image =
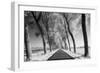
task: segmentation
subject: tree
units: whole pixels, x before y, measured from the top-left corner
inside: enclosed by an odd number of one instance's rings
[[[43,43],[44,50],[44,54],[46,54],[46,45],[45,41],[44,34],[43,30],[39,22],[41,18],[42,14],[42,12],[35,12],[31,11],[33,17],[40,31],[41,36]]]
[[[64,27],[66,35],[67,41],[68,39],[69,50],[71,51],[70,43],[68,35],[68,31],[67,30],[66,24],[65,23]]]
[[[29,45],[29,33],[28,35],[29,27],[29,23],[30,25],[29,21],[29,17],[30,18],[28,14],[30,13],[27,11],[25,11],[24,16],[24,20],[25,18],[24,23],[25,21],[24,26],[24,45],[25,49],[26,61],[29,61],[31,58],[31,51]]]
[[[60,42],[62,47],[62,48],[68,49],[66,41],[67,40],[65,30],[63,27],[63,26],[62,22],[59,27],[59,24],[57,30],[59,33]],[[62,43],[64,43],[64,48],[62,45]]]
[[[76,49],[75,40],[73,35],[70,29],[70,22],[72,18],[71,15],[66,14],[68,13],[63,13],[63,17],[64,17],[66,21],[66,25],[68,26],[68,31],[71,37],[73,42],[74,51],[76,54]],[[65,27],[66,29],[66,26]],[[67,31],[66,30],[66,32],[67,32]]]
[[[81,15],[82,21],[81,19],[82,23],[82,29],[83,33],[84,45],[85,51],[84,56],[87,57],[88,55],[88,41],[86,29],[86,18],[85,14],[83,14]]]
[[[26,60],[30,60],[30,54],[28,46],[29,46],[28,43],[28,33],[27,29],[28,25],[26,24],[25,23],[24,30],[25,30],[24,33],[24,42],[26,55]]]
[[[48,12],[42,12],[42,18],[43,28],[46,30],[44,30],[46,33],[47,38],[50,50],[51,51],[52,51],[51,47],[51,43],[49,33],[49,23],[48,25],[49,17],[48,18],[49,14]]]

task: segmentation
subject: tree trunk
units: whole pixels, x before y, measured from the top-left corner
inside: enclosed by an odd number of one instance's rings
[[[75,41],[73,35],[68,27],[68,30],[73,42],[74,51],[76,54],[76,48]]]
[[[46,54],[46,45],[45,40],[43,35],[41,35],[43,43],[44,50],[44,54]]]
[[[44,54],[46,54],[46,46],[45,42],[44,35],[42,28],[39,23],[39,20],[41,16],[41,12],[40,14],[38,18],[38,19],[34,16],[34,12],[31,12],[33,17],[34,18],[38,28],[39,28],[39,30],[41,34],[41,36],[43,43],[44,50]]]
[[[68,26],[68,30],[73,42],[74,50],[75,54],[76,53],[76,49],[75,40],[73,35],[70,30],[69,24],[68,17],[67,17],[64,15],[63,15],[66,20],[66,22]]]
[[[62,40],[64,41],[65,49],[68,49],[66,42],[66,40]]]
[[[52,51],[51,47],[50,40],[48,32],[47,31],[48,43],[49,43],[50,53]]]
[[[88,41],[86,29],[86,21],[85,14],[82,14],[82,29],[83,33],[84,45],[85,51],[84,55],[85,57],[88,56]]]
[[[68,42],[70,52],[71,50],[70,43],[67,31],[66,30],[66,35]]]
[[[75,53],[76,53],[76,49],[75,40],[73,35],[71,31],[70,30],[69,23],[70,22],[66,21],[68,26],[68,31],[71,37],[73,42],[74,52]],[[68,37],[68,36],[67,35],[67,37]],[[71,48],[70,49],[71,51]]]
[[[30,60],[30,54],[28,44],[28,33],[26,28],[28,27],[26,25],[24,28],[25,32],[24,30],[24,42],[26,55],[26,60]]]
[[[43,33],[43,31],[39,23],[37,23],[37,25],[40,31],[42,40],[43,41],[44,53],[45,55],[46,53],[46,46],[45,39]]]
[[[60,44],[59,44],[61,49],[65,49],[64,48],[62,44],[62,41],[59,37],[59,40]]]

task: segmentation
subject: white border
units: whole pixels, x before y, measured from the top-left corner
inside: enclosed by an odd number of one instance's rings
[[[66,7],[52,6],[46,6],[34,5],[30,3],[30,4],[21,3],[15,2],[17,3],[13,3],[12,6],[12,11],[13,15],[12,20],[12,26],[13,24],[12,28],[13,32],[12,31],[13,39],[14,40],[16,41],[12,41],[12,44],[15,45],[11,48],[13,48],[12,51],[12,62],[11,66],[12,64],[11,68],[16,71],[21,70],[25,70],[40,69],[48,69],[48,67],[53,69],[54,68],[58,67],[59,68],[64,67],[68,68],[66,67],[71,67],[86,66],[90,66],[94,65],[92,66],[96,65],[97,59],[96,54],[97,50],[96,49],[92,49],[93,48],[95,48],[94,44],[93,40],[94,42],[94,39],[90,40],[92,41],[91,46],[92,47],[91,49],[91,59],[81,60],[72,60],[56,61],[48,61],[42,62],[44,61],[40,62],[24,62],[24,50],[23,52],[24,48],[24,10],[37,11],[47,11],[51,12],[49,11],[54,12],[66,12],[81,13],[90,13],[91,15],[91,32],[95,32],[94,31],[94,28],[92,27],[96,27],[93,25],[95,24],[96,16],[95,17],[96,12],[96,8],[92,7],[89,7],[89,8],[85,6],[86,7],[69,5],[67,6],[66,4]],[[92,36],[94,36],[93,33],[91,33],[91,38],[93,38]]]

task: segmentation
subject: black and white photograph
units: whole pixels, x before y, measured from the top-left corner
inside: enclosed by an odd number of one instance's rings
[[[58,12],[40,11],[31,11],[25,10],[24,13],[24,51],[24,62],[37,61],[43,61],[66,60],[74,60],[79,59],[77,60],[86,59],[90,59],[91,57],[91,46],[90,42],[91,38],[90,29],[91,24],[90,22],[91,18],[91,14],[87,13],[83,13],[65,12]]]

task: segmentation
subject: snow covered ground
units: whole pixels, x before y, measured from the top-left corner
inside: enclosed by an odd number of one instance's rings
[[[57,50],[54,50],[51,52],[48,50],[46,54],[43,53],[43,51],[33,54],[32,55],[31,61],[44,61],[48,60],[48,58],[52,56],[55,52],[59,50],[60,49],[55,49]]]
[[[76,53],[74,53],[73,49],[70,51],[65,49],[61,49],[71,56],[77,59],[83,59],[87,58],[83,56],[84,54],[84,48],[77,48],[76,51]],[[90,55],[90,47],[89,49],[89,57]]]
[[[48,59],[49,58],[56,52],[60,49],[57,49],[56,49],[51,52],[50,51],[49,49],[48,49],[46,54],[44,54],[43,50],[41,51],[35,52],[37,53],[32,53],[31,61],[47,61]],[[84,48],[78,48],[77,47],[76,52],[75,54],[72,47],[71,51],[70,51],[66,49],[61,49],[62,50],[68,54],[76,59],[84,59],[86,57],[83,57],[84,53]],[[89,51],[90,53],[90,48]]]
[[[63,49],[62,50],[71,56],[75,58],[78,58],[82,56],[82,54],[75,53],[71,51]]]

